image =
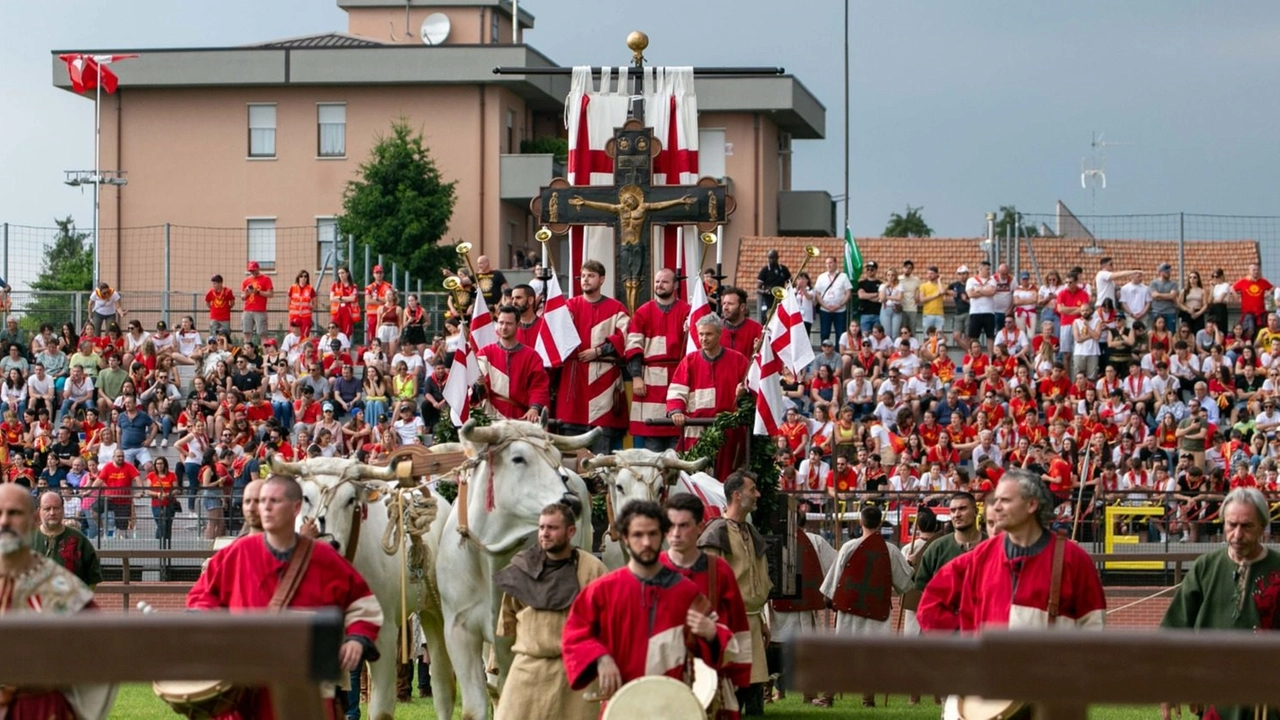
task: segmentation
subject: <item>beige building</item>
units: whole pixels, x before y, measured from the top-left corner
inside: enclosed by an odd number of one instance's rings
[[[118,93],[102,96],[102,168],[127,172],[128,186],[101,188],[102,277],[127,291],[163,289],[164,224],[170,223],[171,288],[201,291],[214,271],[237,283],[247,260],[257,260],[286,289],[298,270],[326,266],[344,189],[378,138],[399,117],[421,131],[444,178],[457,181],[457,202],[446,238],[470,241],[502,267],[509,267],[517,250],[536,251],[528,202],[540,186],[564,172],[551,155],[522,154],[521,141],[565,135],[562,119],[569,76],[494,75],[494,66],[551,67],[557,63],[511,35],[514,21],[522,35],[535,21],[521,3],[517,21],[507,0],[336,0],[349,17],[346,31],[238,47],[186,48],[114,48],[87,53],[139,53],[142,57],[112,66],[120,79]],[[826,192],[791,192],[790,147],[793,140],[823,138],[826,109],[795,77],[783,76],[698,78],[701,174],[725,177],[738,201],[738,210],[726,227],[725,273],[733,278],[740,236],[834,234],[834,208]],[[52,51],[53,85],[71,90],[65,66],[57,54],[82,50]],[[619,37],[619,61],[627,53]]]

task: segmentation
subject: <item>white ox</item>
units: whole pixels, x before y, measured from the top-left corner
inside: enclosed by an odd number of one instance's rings
[[[666,494],[680,494],[678,480],[680,473],[696,473],[711,463],[709,458],[687,461],[680,459],[674,450],[667,450],[660,453],[644,449],[629,449],[585,459],[580,464],[583,469],[590,471],[591,486],[597,494],[603,491],[606,497],[608,521],[602,555],[607,568],[617,569],[626,563],[626,557],[613,528],[614,517],[628,501],[636,500],[661,501]]]
[[[587,448],[600,431],[596,430],[574,437],[552,435],[536,424],[520,421],[500,421],[478,428],[471,421],[460,430],[461,441],[473,465],[461,480],[465,480],[446,522],[438,556],[438,581],[446,631],[445,641],[458,678],[464,720],[478,720],[489,717],[489,692],[484,651],[485,642],[492,644],[499,669],[498,692],[511,662],[511,640],[494,637],[501,597],[493,582],[493,574],[507,566],[511,558],[535,537],[542,508],[554,503],[567,501],[579,513],[578,540],[590,543],[589,496],[583,479],[563,468],[561,452]],[[446,713],[438,707],[439,717],[451,717],[451,705]]]
[[[407,581],[405,591],[405,616],[418,612],[431,657],[431,682],[436,706],[452,709],[454,688],[452,671],[444,643],[443,620],[439,605],[434,563],[449,503],[435,493],[436,516],[422,540],[427,549],[424,559],[405,556],[412,542],[402,534],[394,555],[384,551],[382,544],[391,515],[385,502],[397,484],[394,466],[372,466],[344,458],[314,458],[292,463],[274,458],[271,463],[272,471],[297,478],[303,490],[304,506],[299,521],[313,520],[320,533],[320,540],[330,542],[338,552],[348,558],[369,584],[383,611],[384,622],[376,643],[381,659],[370,664],[368,716],[374,720],[390,720],[394,717],[396,698],[397,629],[401,621],[401,583],[402,567]],[[425,566],[415,567],[414,559],[425,561]],[[353,533],[357,516],[361,518],[357,532]]]

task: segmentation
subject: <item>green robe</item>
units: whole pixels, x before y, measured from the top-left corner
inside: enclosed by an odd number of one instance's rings
[[[1280,583],[1280,553],[1269,549],[1260,559],[1250,564],[1243,598],[1239,594],[1236,574],[1238,566],[1222,548],[1205,554],[1198,558],[1184,578],[1161,622],[1161,628],[1190,629],[1234,629],[1252,631],[1259,626],[1259,614],[1252,595],[1275,583]],[[1217,707],[1218,712],[1224,720],[1253,720],[1253,707]],[[1280,717],[1274,708],[1267,713],[1268,719]]]
[[[928,583],[944,565],[967,552],[967,548],[956,541],[954,533],[950,533],[931,542],[922,555],[914,575],[914,588],[923,591]]]
[[[96,550],[88,538],[79,531],[70,527],[65,527],[56,537],[50,537],[38,529],[34,534],[33,549],[36,553],[57,563],[72,573],[91,588],[103,581],[100,565]]]

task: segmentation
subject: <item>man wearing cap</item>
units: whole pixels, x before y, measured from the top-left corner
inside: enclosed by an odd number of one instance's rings
[[[1177,329],[1177,308],[1176,304],[1179,299],[1178,284],[1171,279],[1171,264],[1163,263],[1157,267],[1157,278],[1152,281],[1149,286],[1152,299],[1153,329],[1154,327],[1154,317],[1164,317],[1167,330],[1171,333]]]
[[[775,300],[771,292],[773,287],[785,287],[791,278],[791,271],[779,262],[779,253],[775,248],[768,252],[766,265],[760,270],[757,280],[757,294],[760,299],[760,312],[761,322],[765,319]]]
[[[957,268],[956,273],[957,280],[951,283],[948,288],[950,296],[954,303],[953,342],[957,347],[964,347],[970,311],[970,299],[967,293],[966,287],[970,274],[969,268],[962,264]]]
[[[1117,286],[1129,278],[1140,274],[1140,270],[1112,271],[1113,259],[1110,257],[1102,257],[1099,262],[1100,268],[1095,277],[1095,301],[1099,306],[1106,299],[1111,299],[1113,303],[1119,305],[1119,300],[1117,296]]]
[[[241,296],[243,303],[242,323],[245,339],[251,338],[258,344],[267,331],[267,303],[274,295],[274,288],[270,277],[261,274],[259,262],[251,260],[247,266],[248,276],[242,281]]]
[[[375,336],[380,320],[381,313],[389,292],[393,289],[390,283],[384,280],[384,273],[382,265],[376,265],[372,268],[373,280],[364,290],[365,300],[366,332],[365,336],[366,342]]]
[[[881,282],[877,279],[878,265],[875,261],[868,261],[864,266],[864,272],[858,283],[857,292],[859,311],[859,324],[863,335],[869,334],[874,326],[878,323],[881,306],[879,299],[879,289]]]
[[[927,334],[929,329],[933,328],[938,334],[942,334],[945,320],[944,311],[944,302],[949,292],[942,284],[939,278],[939,269],[935,266],[930,266],[927,270],[926,278],[919,286],[915,294],[915,300],[921,313],[923,330]]]
[[[917,295],[922,281],[920,277],[914,273],[914,262],[908,259],[903,262],[902,271],[897,279],[902,290],[903,320],[901,325],[911,329],[913,334],[919,331],[919,317]]]
[[[821,341],[835,336],[847,326],[848,306],[853,293],[853,288],[849,276],[838,267],[835,256],[828,256],[825,260],[826,271],[818,277],[814,287],[813,295],[819,318]]]

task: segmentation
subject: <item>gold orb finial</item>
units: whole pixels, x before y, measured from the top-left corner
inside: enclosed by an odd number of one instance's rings
[[[638,64],[642,63],[644,59],[643,54],[649,43],[649,39],[646,33],[639,31],[633,31],[628,36],[626,41],[627,47],[633,51],[633,61]]]

